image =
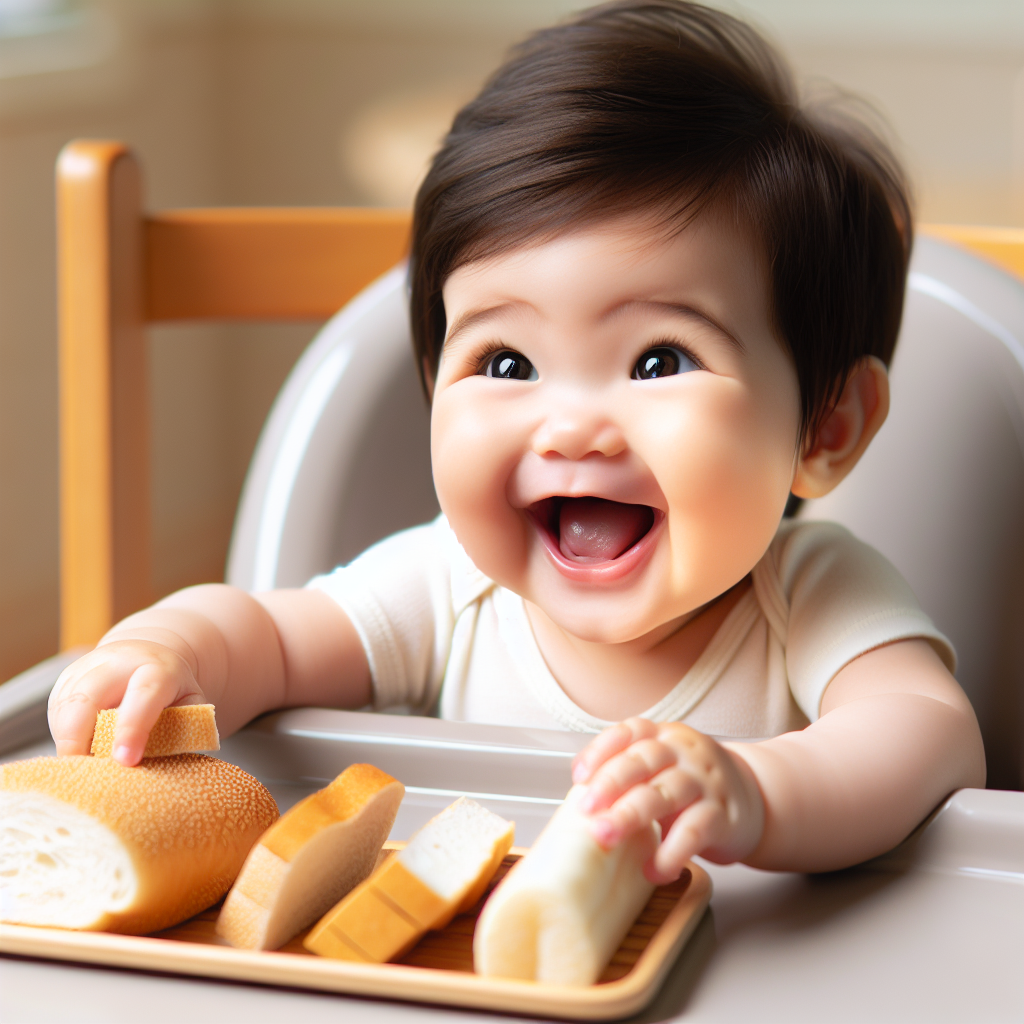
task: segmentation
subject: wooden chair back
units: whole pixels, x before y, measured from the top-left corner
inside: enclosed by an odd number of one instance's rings
[[[111,141],[74,141],[64,148],[57,162],[59,325],[61,647],[93,645],[114,622],[151,602],[150,410],[145,331],[148,324],[188,321],[317,321],[327,319],[368,283],[402,259],[407,249],[410,215],[407,211],[332,208],[175,210],[146,215],[139,166],[127,146]]]
[[[61,647],[93,645],[114,622],[151,602],[150,533],[149,377],[144,337],[147,324],[186,321],[323,321],[406,254],[410,224],[409,211],[331,208],[238,208],[176,210],[145,214],[139,165],[125,145],[109,141],[75,141],[63,149],[57,164],[59,272]],[[1024,230],[936,225],[922,230],[961,244],[1024,278]]]

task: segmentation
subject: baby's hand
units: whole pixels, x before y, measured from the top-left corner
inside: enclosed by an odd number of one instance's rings
[[[592,815],[592,835],[604,848],[610,848],[635,831],[657,820],[661,824],[663,841],[644,869],[649,880],[662,885],[678,878],[686,862],[697,853],[724,864],[748,855],[760,840],[764,825],[764,804],[756,780],[746,762],[710,738],[681,723],[657,724],[635,717],[606,730],[577,755],[573,763],[573,782],[589,786],[579,808]]]
[[[48,718],[58,755],[89,754],[98,711],[119,707],[112,757],[126,766],[134,766],[141,760],[149,734],[161,711],[167,706],[205,703],[206,699],[196,679],[196,665],[190,662],[187,652],[181,653],[155,640],[133,638],[105,643],[79,659],[62,672],[49,697]]]

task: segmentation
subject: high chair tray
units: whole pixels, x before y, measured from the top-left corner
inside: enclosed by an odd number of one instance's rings
[[[653,997],[700,919],[712,893],[708,874],[693,862],[677,883],[657,888],[596,984],[583,988],[483,977],[472,973],[472,938],[476,919],[491,888],[526,851],[515,847],[503,862],[485,896],[469,913],[456,917],[443,931],[430,933],[398,964],[359,964],[326,959],[305,952],[301,943],[304,933],[276,952],[241,950],[225,945],[213,931],[219,907],[212,908],[173,928],[145,937],[0,924],[0,951],[23,956],[365,996],[581,1020],[605,1020],[625,1017],[642,1009]],[[388,842],[386,854],[406,844]]]

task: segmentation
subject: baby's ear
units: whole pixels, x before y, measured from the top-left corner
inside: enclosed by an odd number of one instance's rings
[[[888,375],[884,365],[877,357],[867,356],[857,363],[848,376],[836,406],[824,420],[799,461],[791,490],[797,496],[811,499],[821,497],[833,489],[854,467],[887,417],[890,397]]]

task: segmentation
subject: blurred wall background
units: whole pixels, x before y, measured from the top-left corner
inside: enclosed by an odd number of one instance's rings
[[[57,410],[53,163],[64,142],[81,136],[118,138],[132,144],[143,161],[150,207],[223,204],[408,204],[433,147],[458,103],[469,96],[512,41],[580,5],[562,0],[69,0],[0,0],[0,680],[57,649]],[[1012,0],[747,0],[719,5],[753,19],[784,47],[809,91],[820,92],[827,81],[865,96],[887,118],[916,185],[921,220],[1024,226],[1024,3]],[[153,331],[155,595],[194,582],[221,578],[234,509],[259,427],[284,376],[315,327],[188,327]]]

